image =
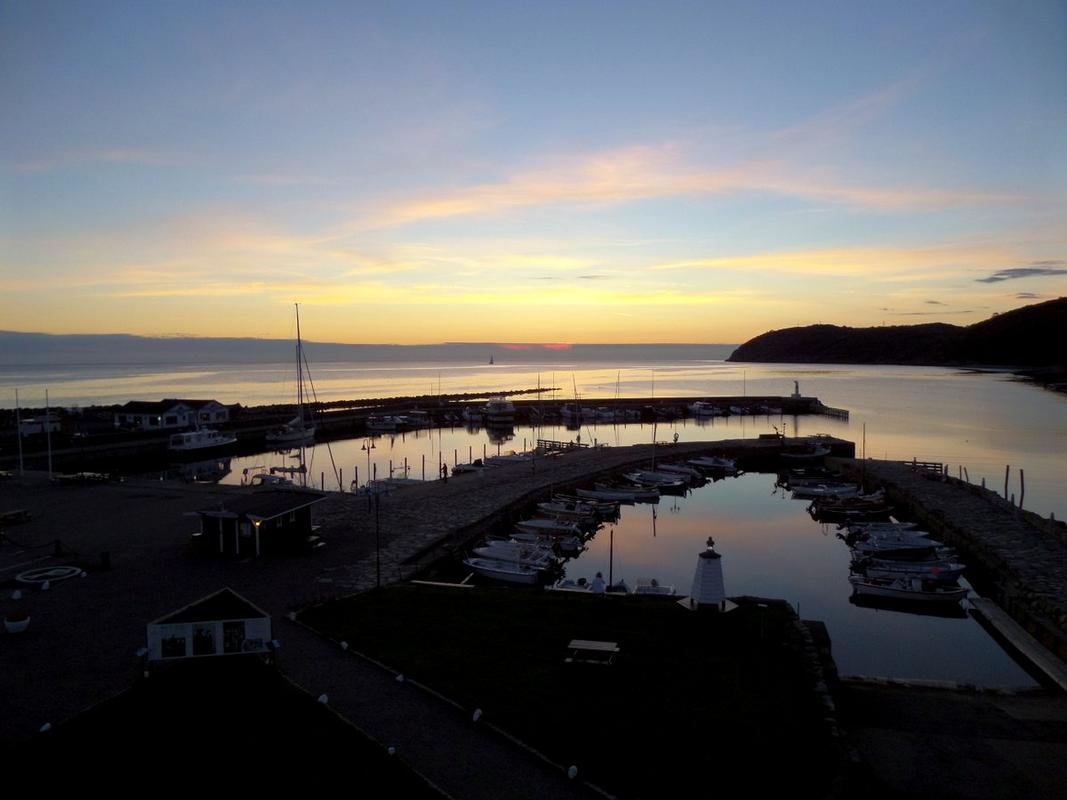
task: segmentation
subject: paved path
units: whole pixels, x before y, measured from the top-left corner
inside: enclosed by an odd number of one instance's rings
[[[285,619],[275,625],[275,633],[282,638],[281,667],[288,676],[315,696],[327,693],[329,706],[384,746],[394,746],[398,757],[452,797],[474,800],[569,798],[603,797],[579,780],[569,780],[563,767],[554,766],[487,727],[484,721],[474,724],[470,710],[460,709],[408,681],[398,682],[394,674],[343,649],[299,624]]]

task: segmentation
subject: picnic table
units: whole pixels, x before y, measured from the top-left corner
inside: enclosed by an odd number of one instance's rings
[[[565,663],[590,663],[608,665],[612,664],[614,657],[621,651],[616,642],[576,639],[569,641],[568,648],[571,655],[565,659]]]

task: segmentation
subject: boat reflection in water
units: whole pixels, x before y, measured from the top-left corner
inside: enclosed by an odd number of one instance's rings
[[[179,479],[189,482],[204,483],[217,483],[228,475],[231,470],[231,457],[226,457],[171,465]]]
[[[959,603],[953,604],[907,600],[900,600],[857,594],[853,594],[849,599],[850,603],[855,606],[868,609],[935,617],[960,619],[969,617],[967,612]]]

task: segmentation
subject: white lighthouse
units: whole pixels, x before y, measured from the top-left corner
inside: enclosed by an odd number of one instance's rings
[[[693,609],[707,609],[719,611],[728,611],[737,606],[726,599],[724,585],[721,555],[714,550],[714,540],[709,536],[706,549],[698,555],[697,564],[692,584],[689,600],[689,607]]]

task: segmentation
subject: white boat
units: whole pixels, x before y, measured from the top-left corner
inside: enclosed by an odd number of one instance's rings
[[[200,428],[196,430],[187,432],[172,434],[169,439],[167,449],[176,452],[181,452],[203,450],[231,445],[237,441],[236,436],[207,428]]]
[[[394,415],[372,415],[368,416],[365,424],[368,431],[385,432],[395,432],[400,424],[400,418]]]
[[[791,486],[790,490],[794,499],[802,499],[858,497],[862,489],[857,484],[835,483],[823,483],[825,484]]]
[[[712,403],[705,401],[696,401],[688,406],[689,411],[695,416],[699,417],[720,416],[726,414],[720,407]]]
[[[465,565],[476,573],[484,577],[505,582],[528,585],[537,584],[542,571],[534,567],[518,563],[478,557],[472,557],[462,561]]]
[[[516,541],[498,540],[489,540],[483,545],[473,549],[473,554],[477,557],[511,562],[528,565],[541,569],[550,569],[558,564],[558,560],[553,551],[540,546]]]
[[[575,592],[621,596],[628,595],[632,593],[630,588],[623,579],[610,585],[603,579],[602,573],[597,572],[595,577],[591,582],[584,578],[572,579],[562,579],[547,588],[554,591]]]
[[[511,534],[511,539],[518,542],[551,548],[562,553],[578,553],[583,547],[581,538],[576,536],[554,536],[550,534],[541,534],[516,531]]]
[[[913,602],[955,604],[967,597],[969,589],[958,586],[948,586],[918,577],[875,578],[853,575],[848,578],[856,595]]]
[[[704,481],[706,476],[694,467],[678,464],[662,463],[657,467],[657,471],[674,474],[688,478],[691,481]]]
[[[736,462],[732,459],[723,457],[709,456],[703,456],[687,460],[687,464],[703,469],[710,470],[736,471]]]
[[[558,518],[564,518],[589,523],[594,522],[600,517],[595,507],[582,503],[555,501],[549,502],[538,502],[537,507],[539,513]]]
[[[498,426],[509,426],[514,424],[515,409],[514,404],[503,397],[499,397],[488,401],[482,410],[484,414],[487,424]]]
[[[687,481],[682,479],[676,474],[672,474],[649,470],[636,470],[623,475],[625,478],[633,483],[647,485],[658,486],[661,490],[673,488],[676,489],[683,488],[687,485]]]
[[[545,519],[536,518],[517,522],[515,526],[516,530],[527,533],[574,536],[581,536],[582,532],[579,526],[573,522],[563,520]]]
[[[619,495],[615,497],[608,497],[603,499],[613,499],[631,503],[638,502],[658,502],[660,495],[660,488],[653,486],[630,484],[610,484],[602,482],[594,482],[594,490],[598,492]],[[583,495],[583,490],[578,490],[579,497]]]
[[[954,583],[962,575],[966,568],[964,564],[946,560],[927,562],[903,562],[884,559],[865,559],[854,562],[853,568],[870,578],[918,577],[944,583]]]
[[[266,441],[275,444],[293,445],[309,442],[314,438],[315,430],[315,425],[306,420],[305,406],[306,396],[304,385],[306,366],[302,350],[298,304],[294,304],[296,313],[296,326],[297,330],[296,351],[297,393],[296,403],[297,413],[295,417],[284,425],[271,431],[266,434]]]
[[[662,585],[654,578],[637,578],[633,593],[639,595],[672,596],[676,594],[675,587]]]
[[[600,518],[607,518],[617,516],[619,511],[619,504],[617,501],[605,500],[598,500],[590,498],[580,498],[576,496],[560,494],[557,493],[552,495],[552,501],[565,504],[575,504],[591,508],[595,511]]]

